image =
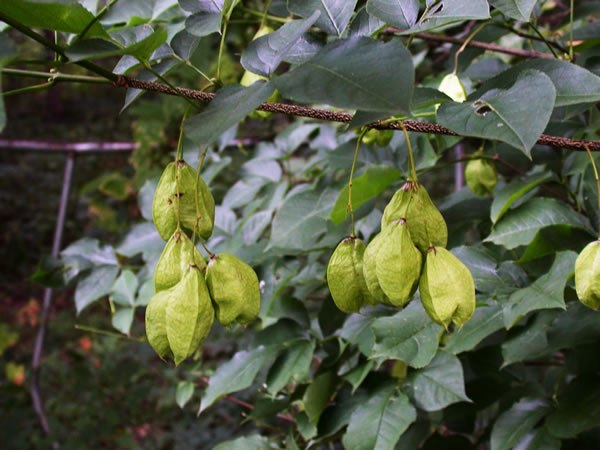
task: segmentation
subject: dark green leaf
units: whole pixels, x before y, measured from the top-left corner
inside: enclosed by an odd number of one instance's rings
[[[292,345],[281,354],[270,369],[268,374],[266,383],[268,391],[274,396],[289,383],[303,381],[308,374],[312,360],[315,347],[315,343],[313,340],[309,341],[302,340]]]
[[[538,58],[525,61],[518,64],[485,83],[476,91],[469,96],[469,100],[478,98],[485,92],[492,89],[507,89],[519,78],[520,74],[529,69],[540,71],[544,73],[550,78],[556,89],[555,107],[585,103],[592,103],[600,101],[600,77],[585,69],[572,63],[556,59],[542,59]],[[525,102],[524,98],[520,99]]]
[[[380,194],[391,186],[393,182],[400,178],[401,172],[393,167],[375,166],[370,166],[361,175],[353,179],[352,184],[352,207],[355,211],[366,202]],[[343,223],[347,216],[348,194],[348,186],[346,185],[340,192],[329,218],[337,225]]]
[[[438,122],[454,131],[460,135],[500,140],[517,148],[529,156],[531,149],[548,124],[554,105],[556,91],[551,79],[542,72],[534,70],[526,70],[521,72],[513,85],[507,89],[494,89],[485,92],[475,100],[462,103],[447,103],[442,105],[438,111],[437,116]]]
[[[280,349],[276,346],[260,346],[249,351],[241,351],[235,354],[229,362],[222,364],[210,378],[208,386],[202,398],[200,408],[198,414],[202,413],[218,399],[227,394],[245,389],[253,383],[259,371],[270,362]]]
[[[363,37],[335,41],[324,47],[315,57],[275,80],[277,87],[283,96],[300,102],[313,103],[324,103],[343,108],[396,113],[409,111],[413,91],[414,77],[414,70],[411,57],[406,48],[397,40],[386,43]]]
[[[112,265],[101,265],[93,270],[86,276],[79,281],[75,292],[75,305],[78,314],[86,307],[93,302],[109,293],[119,271],[119,267]]]
[[[133,322],[135,311],[135,307],[125,307],[123,308],[117,308],[111,319],[111,323],[114,328],[123,334],[129,335],[131,327]]]
[[[395,385],[386,385],[376,391],[366,403],[357,408],[351,416],[347,431],[343,438],[344,448],[353,449],[393,450],[400,437],[416,418],[416,410],[405,395],[397,391]]]
[[[213,447],[213,450],[263,450],[268,448],[268,440],[264,437],[258,434],[253,434],[249,436],[245,436],[223,442]]]
[[[329,402],[329,400],[336,388],[336,377],[335,373],[330,371],[321,374],[314,379],[311,384],[308,385],[303,397],[304,409],[311,423],[315,424],[317,423],[322,412]]]
[[[550,349],[555,350],[559,350],[594,342],[600,338],[600,314],[595,313],[580,303],[576,301],[568,304],[567,311],[561,313],[548,329],[547,335]]]
[[[349,37],[356,36],[370,36],[384,26],[384,22],[380,20],[374,16],[368,13],[366,8],[361,8],[355,16],[351,24],[349,31]]]
[[[117,279],[111,289],[110,296],[112,301],[123,306],[133,306],[135,303],[135,297],[139,284],[137,277],[131,270],[124,270]]]
[[[407,389],[416,402],[418,406],[426,411],[436,411],[442,409],[451,404],[463,401],[470,401],[465,392],[462,365],[457,357],[443,351],[440,351],[429,365],[410,374],[407,380]]]
[[[337,195],[335,190],[325,190],[321,192],[311,190],[302,192],[287,198],[281,207],[276,213],[273,222],[269,247],[292,250],[306,250],[316,245],[318,239],[327,229],[327,218]]]
[[[520,21],[529,22],[531,14],[538,0],[493,0],[489,3],[495,8],[501,11],[507,17]]]
[[[390,25],[403,29],[412,27],[416,22],[419,11],[419,0],[368,0],[366,7],[368,13],[380,19]]]
[[[150,261],[159,256],[165,244],[152,223],[145,222],[143,223],[134,225],[116,250],[118,253],[127,257],[132,257],[138,254],[142,253],[145,260]]]
[[[177,384],[176,395],[176,402],[179,407],[183,408],[193,396],[195,390],[195,386],[193,382],[189,381],[181,381]]]
[[[427,366],[436,354],[439,338],[442,332],[442,328],[431,320],[423,308],[420,302],[413,301],[403,310],[392,316],[379,318],[372,323],[372,327],[376,341],[371,358],[396,359],[401,360],[413,367],[420,368]]]
[[[559,251],[569,250],[578,251],[586,245],[590,240],[589,231],[586,231],[566,225],[557,225],[542,229],[537,233],[533,241],[527,247],[519,259],[519,263],[529,262],[536,259],[554,254]]]
[[[538,399],[524,398],[514,405],[500,416],[494,424],[491,436],[491,450],[509,450],[514,449],[521,439],[534,428],[537,423],[545,416],[548,410],[548,406],[546,402]]]
[[[509,183],[495,193],[490,212],[490,218],[492,223],[496,223],[516,202],[526,194],[540,185],[546,182],[556,179],[556,175],[551,172],[543,172],[541,173],[533,174],[523,179],[518,179]]]
[[[304,20],[299,20],[288,22],[280,28],[273,32],[252,41],[243,53],[240,61],[245,69],[256,74],[262,75],[267,77],[271,75],[290,51],[294,48],[296,43],[302,36],[315,22],[319,16],[319,11],[315,11],[310,17]]]
[[[141,59],[146,59],[161,45],[167,40],[167,30],[161,29],[154,31],[148,24],[134,29],[129,29],[130,34],[124,37],[122,46],[118,46],[111,42],[101,39],[88,39],[79,41],[70,46],[65,52],[71,61],[79,61],[87,59],[100,58],[121,55],[131,55]]]
[[[576,379],[562,392],[557,401],[558,407],[548,418],[546,424],[548,429],[551,434],[559,438],[564,439],[573,438],[582,432],[592,428],[600,426],[600,388],[597,377],[592,377],[588,378],[582,377]]]
[[[491,233],[485,240],[503,246],[508,249],[513,249],[522,245],[527,245],[532,242],[538,232],[543,228],[555,225],[567,225],[592,232],[586,222],[585,218],[571,209],[563,202],[549,198],[534,198],[514,210],[507,212],[502,220],[498,222]]]
[[[202,148],[212,143],[223,133],[239,122],[249,113],[271,96],[274,89],[272,84],[259,81],[246,88],[235,86],[227,86],[219,91],[213,101],[200,113],[188,119],[185,124],[185,136]]]
[[[222,18],[221,13],[203,12],[199,12],[190,16],[186,19],[185,26],[186,31],[192,35],[198,37],[206,36],[220,31]]]
[[[547,340],[546,330],[555,318],[557,313],[553,311],[544,311],[536,316],[531,324],[528,324],[527,328],[517,335],[505,341],[502,345],[503,367],[527,359],[535,359],[549,352],[548,339]]]
[[[574,252],[563,252],[557,253],[553,264],[548,273],[542,276],[529,286],[515,292],[509,297],[508,301],[504,306],[504,321],[507,329],[513,326],[517,320],[532,311],[542,309],[560,308],[565,309],[564,297],[563,292],[568,279],[573,275],[575,260],[577,256]]]
[[[457,22],[467,20],[481,20],[490,18],[488,2],[484,0],[469,0],[468,2],[460,0],[445,0],[442,2],[434,3],[427,13],[422,15],[416,25],[405,31],[405,34],[411,34],[418,31],[432,30]]]
[[[375,361],[371,360],[361,364],[360,364],[350,372],[344,375],[344,380],[348,381],[352,386],[352,393],[354,394],[355,392],[372,370],[375,365]]]
[[[501,308],[496,305],[491,306],[477,307],[473,316],[461,329],[452,333],[449,338],[444,349],[455,355],[463,352],[472,350],[484,339],[504,327],[503,313]]]
[[[19,0],[2,0],[0,3],[0,13],[12,18],[24,25],[32,27],[41,28],[77,34],[81,33],[95,17],[80,4],[76,2],[49,1]],[[109,37],[100,24],[97,22],[87,31],[86,36],[91,37]]]
[[[341,36],[349,22],[355,6],[358,0],[288,0],[288,8],[291,13],[296,14],[302,17],[309,17],[313,15],[315,11],[321,12],[315,24],[328,33]]]

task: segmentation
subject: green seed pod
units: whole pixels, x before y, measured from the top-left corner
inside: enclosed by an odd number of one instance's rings
[[[438,88],[438,90],[444,93],[456,102],[461,103],[465,101],[467,97],[466,91],[464,85],[456,74],[452,73],[445,76],[442,80]]]
[[[431,247],[427,253],[423,272],[419,284],[419,288],[422,304],[433,321],[442,325],[447,328],[451,321],[460,326],[467,322],[473,314],[475,309],[475,287],[473,278],[470,271],[462,262],[446,249],[441,247]]]
[[[492,193],[496,185],[497,179],[497,174],[495,165],[488,160],[478,159],[472,159],[466,164],[465,171],[465,180],[470,190],[475,194],[479,196],[484,196]]]
[[[384,232],[379,233],[368,245],[364,253],[362,267],[366,285],[371,296],[375,302],[390,304],[389,300],[381,288],[376,274],[377,256],[381,248],[382,243],[386,240],[385,235],[390,233],[391,228],[389,228]]]
[[[378,130],[374,129],[369,129],[369,130],[365,132],[362,136],[362,143],[366,145],[371,145],[375,143],[377,139]]]
[[[159,234],[164,240],[168,240],[177,227],[177,218],[175,208],[175,200],[174,195],[176,191],[176,174],[177,166],[175,162],[171,162],[165,168],[161,176],[154,194],[152,208],[153,222]]]
[[[429,196],[425,187],[409,179],[396,193],[384,211],[381,224],[382,230],[386,228],[392,223],[401,219],[406,219],[412,241],[421,252],[425,253],[430,246],[436,246],[445,247],[447,243],[447,227],[443,217]]]
[[[377,145],[382,147],[387,146],[390,142],[393,136],[394,131],[390,130],[379,130],[379,132],[377,135],[376,139],[376,143]]]
[[[194,353],[208,335],[214,320],[214,311],[203,274],[197,267],[191,266],[182,279],[172,290],[171,299],[168,303],[166,310],[166,329],[169,346],[172,352],[175,365],[179,364]]]
[[[393,136],[393,130],[379,130],[374,128],[370,128],[362,137],[362,142],[366,145],[370,145],[375,144],[382,147],[388,145],[391,140]]]
[[[376,258],[376,275],[382,290],[388,298],[391,305],[399,307],[404,306],[411,298],[416,290],[421,272],[422,260],[421,254],[412,241],[407,222],[402,219],[390,225],[390,232],[386,234]]]
[[[192,235],[195,227],[198,235],[204,239],[211,236],[214,223],[214,200],[207,186],[201,178],[197,179],[195,170],[182,160],[167,165],[158,183],[153,200],[152,214],[155,227],[163,239],[168,240],[177,229],[177,208],[179,208],[179,217],[181,228]],[[198,194],[196,202],[196,185]]]
[[[596,310],[600,309],[600,241],[596,240],[588,244],[577,257],[575,265],[575,282],[576,290],[579,300],[586,306],[592,309]]]
[[[260,310],[260,295],[259,281],[256,273],[247,263],[232,255],[223,253],[218,255],[213,255],[208,263],[206,271],[206,280],[210,295],[214,303],[217,320],[224,326],[236,322],[246,324],[256,319]]]
[[[155,294],[148,303],[145,314],[145,325],[147,338],[149,343],[161,359],[173,359],[173,355],[171,351],[167,337],[166,326],[166,312],[167,306],[172,298],[172,290],[165,290]]]
[[[363,272],[363,259],[365,251],[364,243],[353,235],[342,240],[335,249],[329,261],[327,269],[327,280],[329,289],[336,306],[342,311],[348,313],[356,312],[363,306],[367,304],[374,304],[375,300],[371,295],[367,287]]]
[[[187,195],[187,200],[181,202],[180,213],[180,219],[182,228],[192,233],[195,226],[197,235],[204,239],[208,239],[211,236],[214,224],[215,205],[213,196],[202,178],[197,176],[196,171],[185,162],[180,161],[180,190],[182,194],[181,200]],[[196,185],[198,194],[196,202]]]
[[[182,230],[176,230],[167,243],[157,263],[154,274],[154,279],[155,293],[175,286],[182,278],[187,271],[190,265],[195,265],[203,272],[207,264],[192,242]]]

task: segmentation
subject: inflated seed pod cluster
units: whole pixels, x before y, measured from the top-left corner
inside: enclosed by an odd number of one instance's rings
[[[409,180],[396,192],[384,211],[381,222],[381,232],[375,236],[366,248],[361,240],[353,236],[345,238],[336,248],[328,264],[327,279],[332,298],[339,309],[347,313],[355,312],[365,305],[380,303],[402,308],[409,302],[418,287],[424,308],[432,319],[446,328],[452,322],[461,327],[472,315],[475,308],[475,288],[473,278],[468,268],[457,258],[445,248],[447,241],[447,226],[440,212],[435,206],[425,188],[416,181]]]
[[[233,255],[225,254],[211,255],[207,263],[189,236],[198,236],[206,240],[213,232],[215,207],[213,197],[207,185],[184,160],[168,164],[159,180],[153,201],[152,210],[154,223],[159,234],[167,243],[157,263],[154,274],[155,295],[151,299],[146,310],[146,332],[149,343],[161,358],[173,360],[177,365],[195,352],[210,332],[215,317],[223,326],[235,323],[247,324],[257,317],[260,309],[260,294],[258,277],[250,266]]]

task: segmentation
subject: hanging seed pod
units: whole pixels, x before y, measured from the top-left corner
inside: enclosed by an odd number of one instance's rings
[[[197,177],[197,173],[193,168],[183,161],[179,161],[179,168],[181,199],[187,196],[186,200],[181,202],[180,211],[180,219],[182,228],[192,233],[195,227],[197,234],[204,239],[208,239],[212,233],[214,222],[214,214],[215,208],[214,199],[208,187],[201,177]],[[196,199],[196,187],[197,189],[197,202]]]
[[[365,281],[363,273],[363,259],[365,251],[364,243],[353,235],[342,240],[335,249],[329,261],[327,269],[327,280],[328,286],[335,304],[342,311],[346,313],[357,312],[363,306],[367,304],[374,304],[375,300],[371,295]]]
[[[217,320],[224,326],[235,322],[246,324],[256,319],[260,310],[260,291],[258,278],[254,270],[246,263],[233,255],[222,253],[211,257],[208,263],[206,271],[206,280],[210,295],[214,303]]]
[[[145,325],[147,338],[149,343],[161,359],[173,359],[173,355],[171,351],[167,337],[166,324],[166,311],[168,304],[172,299],[173,290],[165,290],[155,294],[148,303],[145,314]]]
[[[164,240],[168,240],[177,227],[177,218],[175,208],[176,176],[177,166],[175,162],[171,162],[165,168],[161,176],[155,191],[153,199],[152,212],[154,224],[159,234]]]
[[[466,101],[467,96],[465,88],[463,84],[457,75],[453,73],[446,75],[442,80],[438,88],[438,90],[444,93],[449,96],[453,101],[460,103]]]
[[[158,183],[153,200],[152,214],[155,226],[160,235],[164,240],[168,240],[173,234],[177,228],[177,218],[179,213],[180,227],[192,235],[195,227],[198,235],[204,239],[211,236],[214,223],[214,200],[207,186],[201,178],[197,179],[196,172],[185,161],[181,160],[167,165]],[[198,193],[196,202],[196,185]]]
[[[385,232],[383,231],[377,235],[375,237],[367,246],[364,253],[362,267],[366,286],[374,301],[379,303],[390,304],[389,300],[382,289],[376,274],[377,260],[377,255],[386,239],[386,232],[388,235],[391,229],[389,226]]]
[[[495,165],[488,160],[478,159],[472,159],[466,164],[465,171],[465,180],[470,190],[475,194],[479,196],[484,196],[492,193],[496,185],[497,179],[497,174]]]
[[[578,297],[581,303],[590,308],[596,310],[600,309],[600,241],[596,240],[588,244],[577,257],[575,265],[575,286]]]
[[[168,303],[166,310],[166,329],[169,346],[173,354],[174,361],[177,366],[184,360],[195,352],[209,333],[214,319],[214,311],[202,272],[197,267],[191,266],[182,279],[172,290],[171,299]]]
[[[451,321],[460,326],[467,322],[473,314],[475,309],[475,287],[473,278],[470,271],[462,262],[446,249],[441,247],[431,247],[427,252],[423,272],[419,284],[419,288],[422,304],[433,321],[442,325],[447,328]]]
[[[370,145],[375,144],[382,147],[387,146],[390,142],[393,136],[393,130],[380,130],[372,128],[365,133],[362,138],[362,142],[366,145]]]
[[[382,241],[381,247],[376,257],[376,275],[382,290],[388,298],[391,305],[398,307],[404,306],[410,299],[416,290],[421,272],[422,258],[421,254],[412,241],[407,221],[402,219],[390,225],[390,230]]]
[[[425,187],[416,182],[409,180],[396,193],[384,211],[381,224],[383,230],[395,221],[406,218],[412,241],[421,252],[425,253],[431,245],[445,247],[447,243],[447,226],[441,214],[429,196]]]
[[[154,274],[154,279],[155,293],[175,286],[183,277],[190,265],[196,265],[200,270],[204,272],[206,265],[205,261],[192,242],[182,230],[176,230],[167,243],[157,263]]]

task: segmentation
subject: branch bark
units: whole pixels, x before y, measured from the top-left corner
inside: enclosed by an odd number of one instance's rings
[[[342,123],[349,123],[353,117],[352,113],[331,111],[292,104],[273,102],[264,102],[256,109],[270,112]],[[164,84],[120,76],[115,84],[120,87],[137,89],[171,95],[176,95],[199,101],[207,104],[214,99],[215,94],[192,89],[179,87],[175,90]],[[378,129],[386,129],[401,130],[403,125],[411,132],[456,136],[456,133],[437,124],[408,119],[400,122],[385,123],[381,121],[373,122],[367,126]],[[577,151],[586,151],[586,146],[592,151],[600,151],[600,141],[583,140],[542,134],[536,144],[560,148],[565,148]]]
[[[550,53],[544,53],[531,50],[516,49],[504,47],[497,44],[489,43],[478,41],[471,41],[467,46],[479,48],[493,52],[528,58],[539,58],[554,59],[554,55]],[[415,33],[415,37],[429,41],[449,43],[461,45],[465,42],[465,39],[456,38],[456,37],[440,35],[423,32],[419,33]]]

